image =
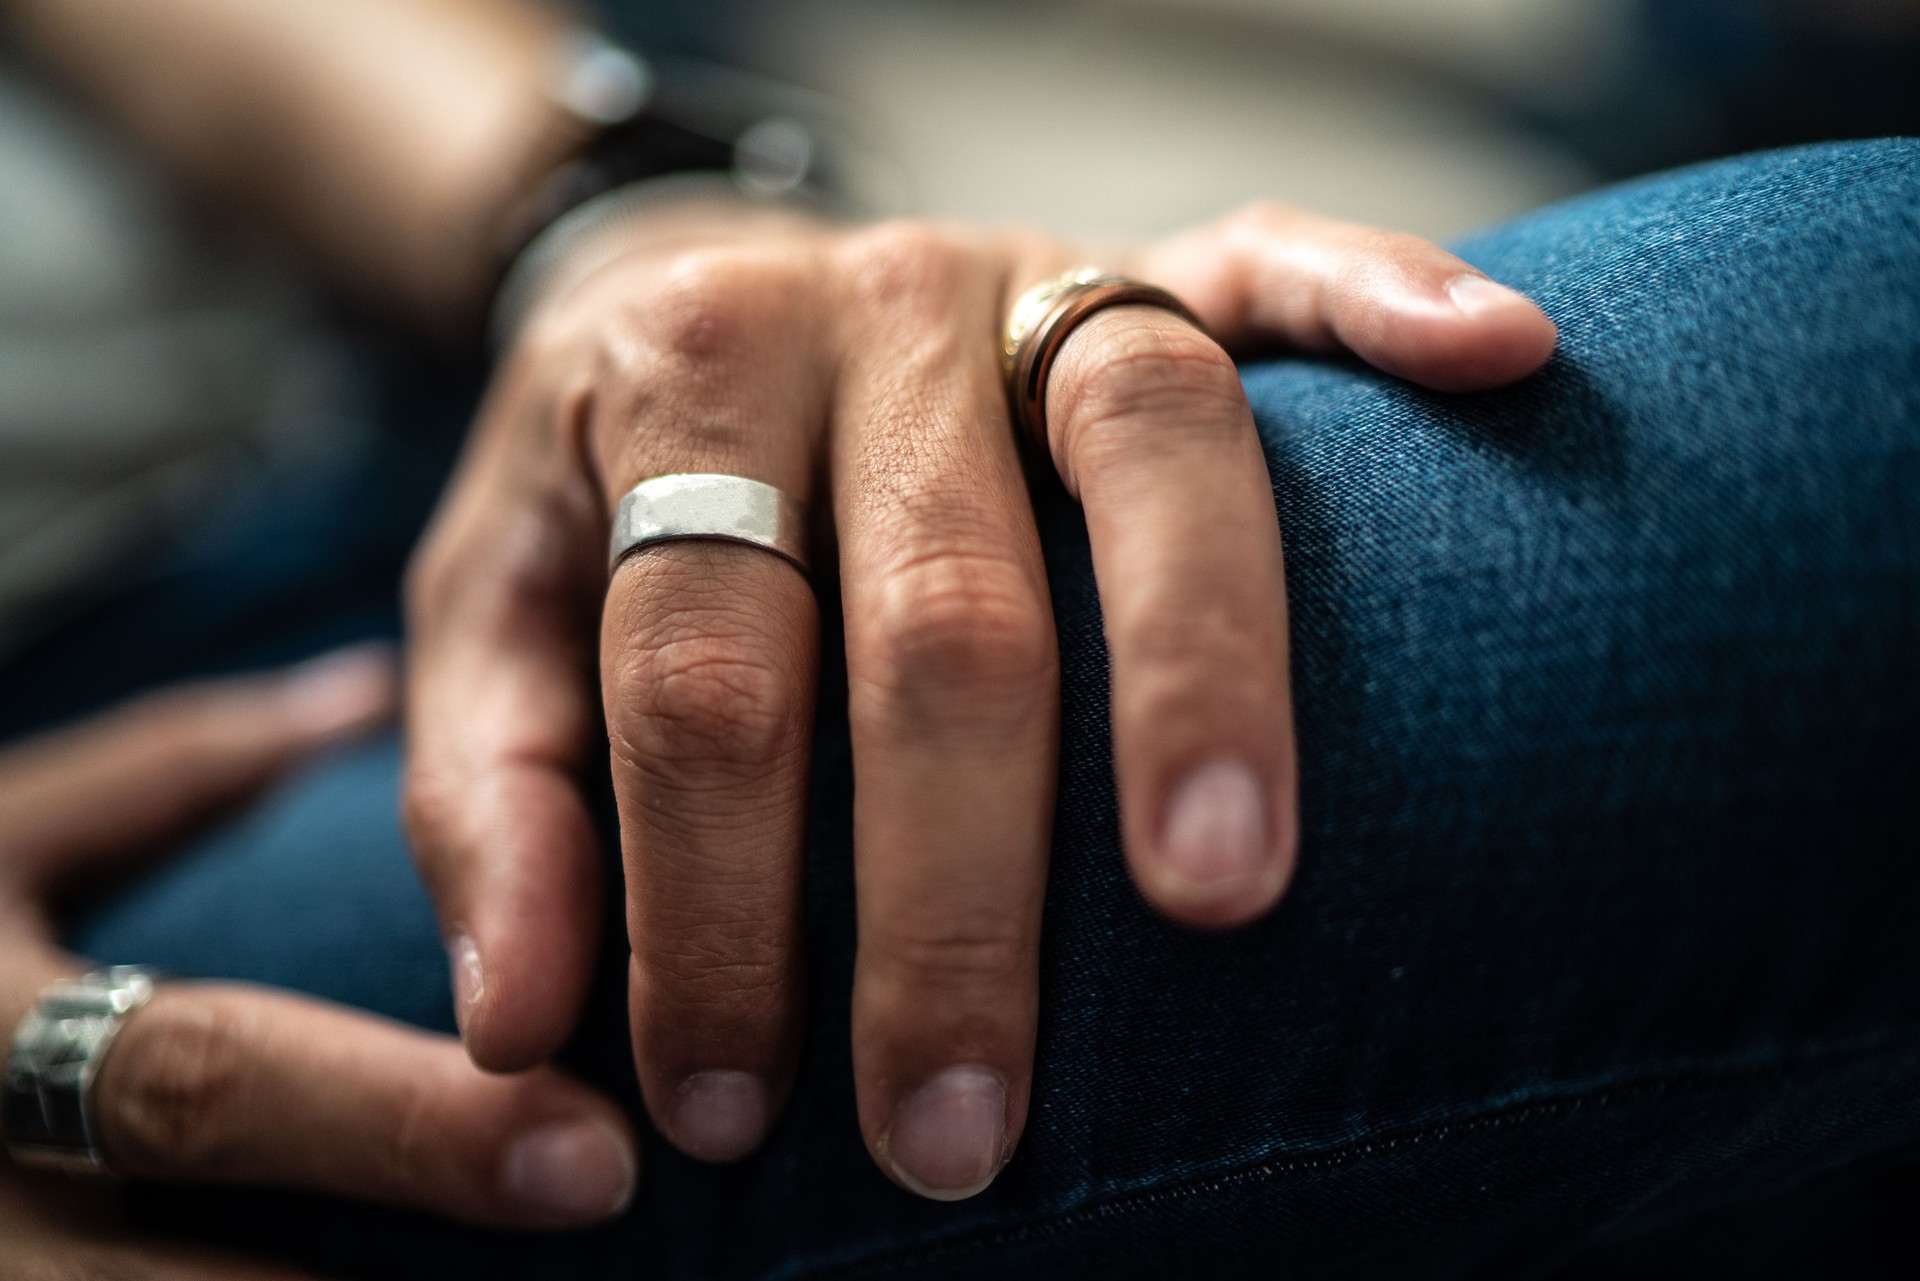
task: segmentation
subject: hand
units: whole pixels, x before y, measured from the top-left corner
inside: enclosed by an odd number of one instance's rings
[[[104,1060],[91,1097],[101,1143],[114,1171],[128,1178],[281,1185],[412,1206],[478,1222],[533,1227],[586,1225],[621,1208],[634,1186],[633,1137],[615,1107],[550,1067],[506,1078],[480,1072],[455,1041],[305,998],[236,984],[180,981],[161,985],[151,1002],[130,1014]],[[388,718],[395,697],[391,659],[383,652],[350,651],[284,674],[227,680],[157,694],[86,724],[0,751],[0,1036],[10,1035],[44,986],[87,967],[55,948],[48,905],[86,882],[112,874],[261,787],[300,757]],[[0,1275],[165,1278],[287,1275],[143,1241],[116,1225],[105,1193],[17,1169],[0,1156]]]
[[[605,574],[609,508],[636,482],[667,472],[749,475],[809,501],[837,539],[850,682],[859,943],[852,1026],[861,1125],[874,1158],[904,1187],[946,1199],[983,1188],[1011,1152],[1024,1123],[1037,1011],[1037,955],[1058,742],[1057,656],[1040,549],[996,361],[998,336],[1013,297],[1083,258],[1049,238],[900,223],[852,230],[719,207],[659,216],[650,236],[541,302],[484,405],[469,451],[413,570],[408,821],[453,954],[463,1035],[477,1062],[501,1070],[541,1061],[578,1015],[595,945],[595,842],[579,787],[605,717],[627,877],[633,1044],[647,1107],[670,1139],[696,1157],[727,1160],[754,1148],[785,1095],[801,1028],[801,852],[819,625],[814,594],[795,568],[761,550],[706,541],[653,546]],[[1270,478],[1228,347],[1278,342],[1313,351],[1348,350],[1383,369],[1445,391],[1489,387],[1529,374],[1551,354],[1557,331],[1536,307],[1428,243],[1261,206],[1150,249],[1095,261],[1167,287],[1193,306],[1212,338],[1162,310],[1117,307],[1090,318],[1065,345],[1048,386],[1051,462],[1085,509],[1111,653],[1115,755],[1127,861],[1143,896],[1174,919],[1216,928],[1250,921],[1276,902],[1293,867],[1297,813],[1281,550]]]

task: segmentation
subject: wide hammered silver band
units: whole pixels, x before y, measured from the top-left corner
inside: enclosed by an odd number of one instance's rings
[[[808,570],[806,506],[776,487],[746,478],[723,474],[685,473],[655,477],[638,484],[620,500],[614,518],[609,551],[609,574],[629,555],[656,542],[681,540],[721,540],[753,545],[776,553],[804,572]]]
[[[115,965],[47,986],[13,1034],[0,1101],[0,1130],[11,1158],[20,1165],[96,1176],[106,1172],[91,1109],[90,1091],[104,1058],[128,1015],[150,999],[161,974],[144,967]]]

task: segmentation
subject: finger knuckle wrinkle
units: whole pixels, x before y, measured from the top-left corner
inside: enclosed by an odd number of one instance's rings
[[[773,763],[794,748],[799,724],[799,697],[777,662],[748,645],[709,637],[668,642],[646,651],[633,676],[642,741],[629,743],[636,756],[658,761],[757,766]]]
[[[29,1271],[20,1274],[10,1270],[3,1273],[12,1281],[17,1277],[19,1281],[142,1281],[152,1275],[124,1256],[96,1253],[89,1253],[79,1257],[30,1259],[24,1262]],[[0,1260],[12,1268],[14,1260]]]
[[[156,1004],[143,1011],[137,1055],[122,1063],[117,1087],[111,1094],[109,1131],[116,1161],[131,1170],[180,1170],[206,1177],[221,1172],[226,1131],[222,1116],[239,1103],[246,1083],[243,1033],[232,1014],[213,1006]]]
[[[1128,660],[1157,669],[1172,669],[1192,662],[1218,671],[1246,671],[1250,665],[1271,663],[1274,640],[1255,613],[1255,598],[1238,593],[1230,595],[1223,589],[1206,598],[1166,598],[1159,609],[1146,610],[1128,620],[1124,642]]]
[[[1212,436],[1241,425],[1246,415],[1245,398],[1232,359],[1201,333],[1183,325],[1131,328],[1097,351],[1084,355],[1059,401],[1057,427],[1066,456],[1075,460],[1076,472],[1099,462],[1113,449],[1130,448],[1144,431],[1157,441],[1175,436]]]
[[[1242,395],[1237,370],[1222,347],[1188,324],[1159,322],[1110,328],[1103,343],[1081,357],[1078,363],[1080,416],[1097,421],[1193,403],[1237,399]]]
[[[926,559],[894,573],[883,588],[876,626],[883,663],[900,687],[945,687],[961,693],[979,694],[1006,687],[1025,695],[1052,672],[1051,628],[1039,592],[1018,569],[993,559],[949,554]]]
[[[697,1024],[760,1023],[779,1018],[796,991],[795,967],[782,956],[743,957],[723,944],[685,941],[650,952],[649,959],[663,990],[672,994],[662,1003],[671,1008],[674,1021],[685,1029]]]
[[[444,1161],[450,1130],[444,1105],[450,1096],[443,1082],[430,1079],[408,1080],[397,1103],[394,1122],[367,1151],[371,1175],[385,1187],[421,1187],[426,1173]]]
[[[1013,986],[1025,981],[1032,965],[1030,941],[1010,927],[984,919],[951,922],[939,928],[882,930],[869,936],[883,966],[909,987],[923,989],[952,989]]]

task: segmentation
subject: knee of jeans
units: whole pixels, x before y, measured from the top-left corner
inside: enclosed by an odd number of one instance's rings
[[[1894,606],[1915,572],[1914,494],[1920,491],[1920,199],[1920,141],[1894,141],[1809,148],[1719,162],[1584,197],[1478,236],[1460,247],[1469,260],[1537,298],[1561,327],[1561,348],[1543,372],[1511,388],[1470,396],[1437,396],[1351,365],[1286,361],[1247,369],[1246,380],[1267,448],[1288,544],[1290,593],[1311,611],[1375,592],[1405,602],[1422,581],[1496,595],[1507,612],[1585,608],[1599,591],[1621,608],[1637,600],[1675,620],[1711,615],[1735,628],[1804,623],[1808,614],[1862,614],[1856,626],[1877,635],[1912,625]],[[1644,628],[1656,640],[1665,632],[1656,616]]]
[[[69,945],[103,962],[150,964],[181,975],[237,979],[287,987],[431,1028],[452,1031],[450,985],[433,911],[411,863],[398,818],[399,743],[391,737],[327,756],[293,773],[243,812],[119,895],[80,915],[67,938]]]

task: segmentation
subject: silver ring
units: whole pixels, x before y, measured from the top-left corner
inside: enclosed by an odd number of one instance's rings
[[[91,1090],[101,1064],[127,1017],[150,999],[162,975],[144,967],[115,965],[47,986],[12,1036],[0,1106],[0,1128],[9,1154],[19,1165],[95,1176],[107,1172],[92,1113]]]
[[[806,505],[774,486],[746,478],[722,474],[689,473],[658,476],[642,482],[620,499],[614,518],[609,551],[609,574],[630,554],[654,543],[679,540],[721,540],[756,546],[780,555],[805,573],[808,569]]]

